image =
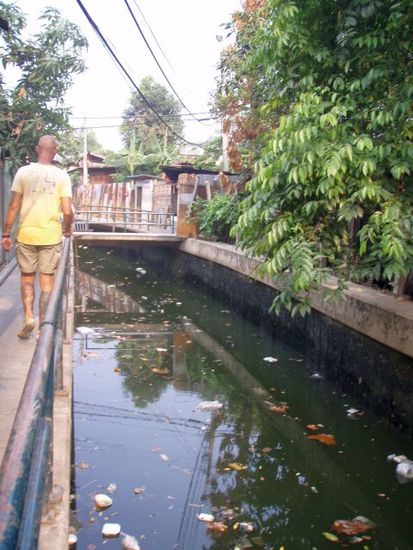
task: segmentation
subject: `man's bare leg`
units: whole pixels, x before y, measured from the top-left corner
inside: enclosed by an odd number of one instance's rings
[[[28,338],[28,337],[35,327],[33,309],[35,297],[35,291],[34,287],[35,277],[35,273],[21,273],[21,294],[23,305],[25,321],[24,325],[20,331],[17,336],[23,339]]]
[[[50,274],[40,273],[39,276],[39,280],[41,292],[39,302],[39,326],[40,326],[45,316],[50,295],[53,287],[54,281],[54,274]]]

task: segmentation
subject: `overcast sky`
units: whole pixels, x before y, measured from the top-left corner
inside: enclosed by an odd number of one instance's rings
[[[193,113],[207,112],[211,93],[214,89],[220,51],[225,43],[225,31],[220,25],[229,21],[232,13],[241,7],[242,0],[127,0],[167,76],[182,99]],[[89,50],[86,57],[88,70],[83,74],[75,77],[75,84],[66,97],[66,104],[72,108],[73,115],[72,124],[80,126],[84,123],[81,117],[88,116],[87,125],[92,126],[117,125],[121,120],[114,118],[91,118],[120,116],[127,105],[132,88],[122,75],[94,32],[75,0],[18,0],[17,5],[28,15],[29,29],[35,32],[38,28],[36,21],[43,8],[50,5],[57,8],[63,16],[78,25],[89,41]],[[84,5],[137,84],[145,75],[152,75],[158,82],[168,86],[139,33],[128,10],[124,0],[83,0]],[[185,137],[191,141],[201,142],[215,134],[217,126],[210,123],[202,124],[195,122],[186,124]],[[120,148],[121,144],[117,128],[101,128],[94,131],[104,147],[116,150]],[[137,7],[138,5],[167,57],[167,62],[159,50]],[[224,40],[219,42],[216,37],[223,36]]]

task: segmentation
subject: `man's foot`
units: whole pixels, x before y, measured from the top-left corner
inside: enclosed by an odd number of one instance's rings
[[[33,319],[32,321],[26,321],[19,333],[17,335],[19,338],[24,339],[28,338],[35,327],[35,323]]]

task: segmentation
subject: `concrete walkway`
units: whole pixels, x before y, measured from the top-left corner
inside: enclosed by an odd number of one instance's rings
[[[2,460],[21,395],[24,386],[36,343],[35,330],[28,340],[21,340],[16,336],[23,323],[23,316],[20,295],[20,274],[17,267],[0,288],[0,461]]]

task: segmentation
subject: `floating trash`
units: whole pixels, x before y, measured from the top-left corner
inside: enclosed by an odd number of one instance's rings
[[[404,455],[397,455],[394,453],[387,456],[387,461],[390,462],[394,462],[398,464],[404,462],[408,461],[408,458]]]
[[[199,521],[208,522],[212,522],[215,520],[215,516],[211,514],[205,513],[201,513],[197,515]]]
[[[94,335],[96,334],[94,329],[89,327],[81,326],[76,328],[76,331],[83,335]]]
[[[77,544],[77,536],[78,535],[70,533],[68,537],[68,542],[69,546],[72,546]]]
[[[209,411],[221,409],[224,405],[218,401],[204,401],[199,404],[196,408],[196,410],[205,411]]]
[[[121,531],[121,525],[117,523],[104,523],[102,527],[102,535],[105,537],[118,537]]]
[[[401,462],[397,465],[396,470],[396,475],[398,479],[399,483],[405,483],[413,480],[413,461],[409,460],[408,460]]]
[[[143,487],[138,487],[134,488],[134,493],[138,495],[143,493],[145,490],[145,488]]]
[[[107,508],[111,506],[113,502],[111,498],[107,495],[103,494],[96,494],[94,498],[96,506],[99,508],[103,509]]]
[[[267,362],[272,363],[278,362],[278,359],[274,357],[270,356],[266,356],[268,357],[264,357],[263,360]]]
[[[117,487],[118,486],[114,483],[110,483],[107,488],[107,491],[112,494],[113,493],[116,491]]]
[[[126,550],[140,550],[140,546],[136,538],[130,535],[125,535],[122,539],[122,547]]]

